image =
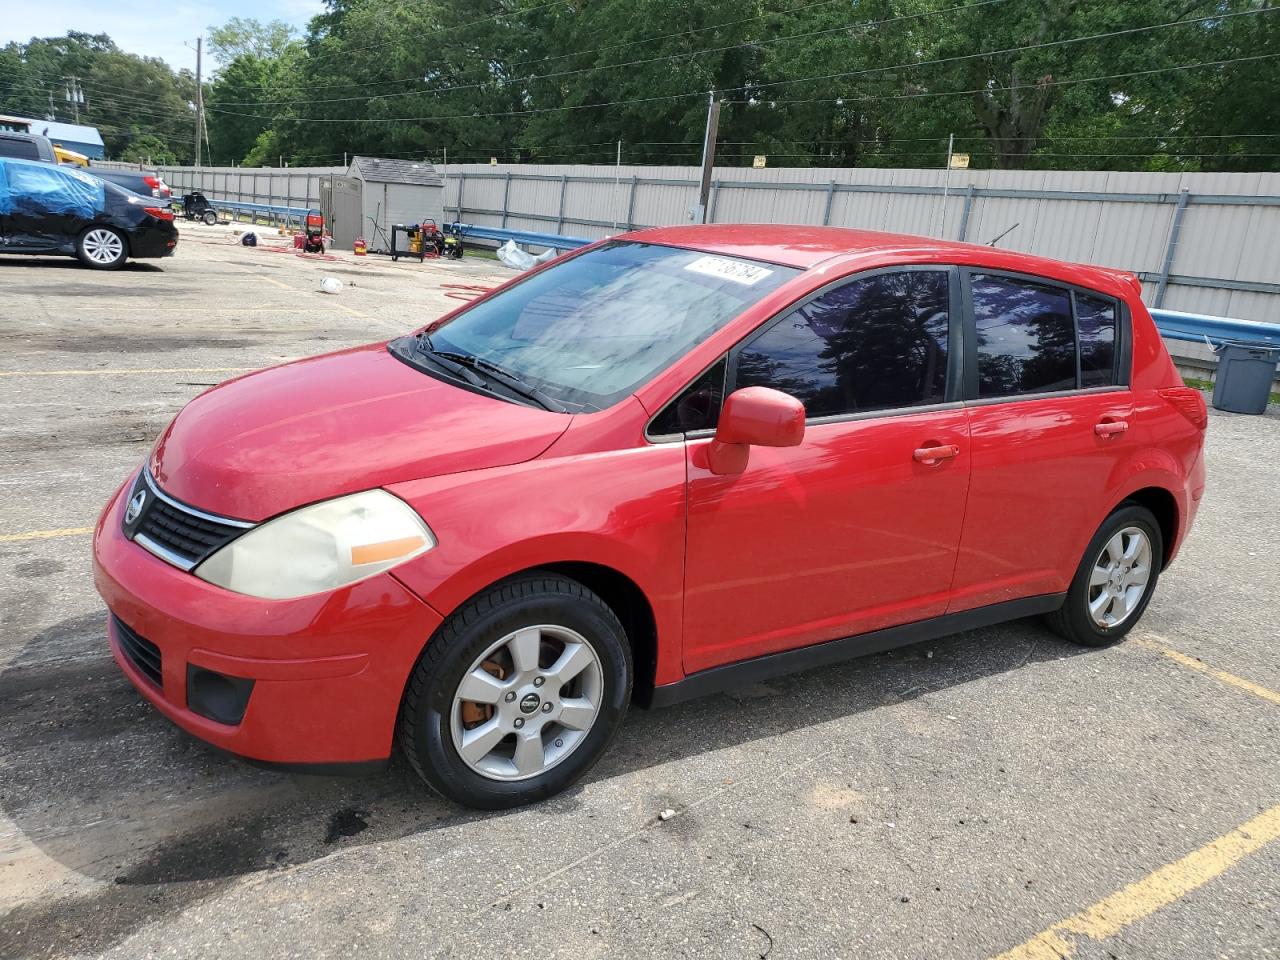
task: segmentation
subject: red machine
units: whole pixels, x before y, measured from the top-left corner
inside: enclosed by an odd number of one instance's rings
[[[305,229],[302,250],[307,253],[324,253],[324,221],[322,213],[313,209],[307,213],[305,220]]]

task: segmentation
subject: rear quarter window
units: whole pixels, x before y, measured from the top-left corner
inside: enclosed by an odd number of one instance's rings
[[[1113,300],[1080,292],[1074,294],[1080,351],[1081,388],[1110,386],[1116,384],[1117,303]]]

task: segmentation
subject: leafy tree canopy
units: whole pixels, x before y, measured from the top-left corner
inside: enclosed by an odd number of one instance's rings
[[[718,162],[734,166],[766,153],[770,166],[941,166],[950,136],[977,168],[1062,169],[1280,170],[1280,8],[1268,0],[402,0],[330,0],[300,38],[285,24],[236,18],[210,30],[209,46],[219,67],[205,91],[212,162],[339,163],[344,152],[471,161],[611,162],[621,141],[624,162],[696,164],[710,90],[722,101]],[[145,132],[165,139],[179,158],[191,154],[191,76],[119,51],[108,37],[75,34],[0,48],[0,112],[46,111],[50,89],[60,117],[69,105],[57,101],[65,74],[84,76],[90,120],[110,123],[110,149],[118,153]]]

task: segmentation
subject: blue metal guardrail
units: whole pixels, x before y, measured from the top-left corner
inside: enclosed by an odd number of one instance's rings
[[[1187,313],[1160,309],[1149,310],[1161,335],[1166,338],[1191,342],[1206,343],[1217,346],[1225,342],[1243,342],[1280,347],[1280,323],[1270,323]]]
[[[231,209],[259,213],[273,213],[291,217],[304,217],[315,208],[306,208],[238,201],[216,200],[209,200],[210,207],[217,209]],[[181,197],[172,197],[172,202],[181,205]]]
[[[462,238],[485,239],[499,241],[513,240],[519,243],[541,246],[560,250],[573,249],[587,245],[595,241],[586,239],[539,232],[519,230],[456,222],[444,224],[444,230]]]

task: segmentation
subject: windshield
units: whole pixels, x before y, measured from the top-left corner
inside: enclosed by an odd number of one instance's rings
[[[550,266],[430,331],[432,349],[458,355],[469,355],[494,364],[573,410],[601,410],[631,393],[737,315],[800,271],[784,266],[643,243],[613,243]]]

